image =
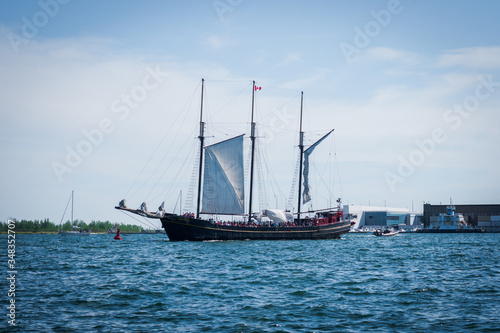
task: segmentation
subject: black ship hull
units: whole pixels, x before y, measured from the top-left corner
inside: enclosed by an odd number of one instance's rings
[[[292,240],[335,239],[349,232],[350,228],[350,223],[346,221],[325,224],[313,226],[270,227],[230,226],[214,224],[205,220],[169,214],[161,218],[162,225],[171,241],[202,241],[225,240]]]

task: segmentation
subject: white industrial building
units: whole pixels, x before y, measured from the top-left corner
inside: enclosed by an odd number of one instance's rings
[[[351,229],[353,231],[371,231],[388,226],[393,226],[397,225],[400,230],[411,230],[422,226],[423,217],[422,213],[411,212],[409,209],[405,208],[378,207],[372,206],[344,205],[343,208],[344,218],[349,219],[354,223]]]

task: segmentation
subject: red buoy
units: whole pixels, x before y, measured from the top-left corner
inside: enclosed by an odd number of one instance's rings
[[[120,230],[118,227],[117,232],[117,233],[115,237],[113,238],[116,240],[121,240],[120,234]]]

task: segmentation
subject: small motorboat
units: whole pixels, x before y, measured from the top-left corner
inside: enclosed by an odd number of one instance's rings
[[[386,229],[383,230],[379,229],[375,230],[373,234],[376,236],[393,236],[398,234],[399,232],[399,230],[390,230],[386,228]]]

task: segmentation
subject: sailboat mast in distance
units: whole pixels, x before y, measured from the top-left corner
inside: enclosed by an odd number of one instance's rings
[[[202,77],[201,99],[200,122],[200,130],[199,134],[200,146],[199,167],[198,182],[198,190],[197,203],[196,218],[199,218],[200,210],[201,189],[202,179],[203,156],[204,142],[204,131],[203,112],[203,108],[204,80]]]
[[[251,223],[252,210],[253,184],[254,163],[255,147],[255,134],[254,111],[254,107],[255,85],[255,81],[253,81],[252,96],[252,105],[251,112],[252,110],[251,121],[251,156],[250,179],[249,202],[249,211],[248,222]]]

